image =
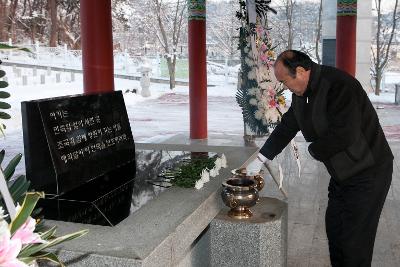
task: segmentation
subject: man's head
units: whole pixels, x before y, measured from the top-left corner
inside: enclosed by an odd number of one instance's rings
[[[310,76],[312,62],[310,58],[305,54],[299,51],[293,50],[288,50],[281,53],[277,58],[274,64],[274,71],[276,79],[281,82],[292,92],[301,97],[307,88],[308,83]]]

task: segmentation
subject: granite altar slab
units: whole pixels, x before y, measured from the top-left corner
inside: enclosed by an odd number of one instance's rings
[[[150,144],[136,144],[136,149],[174,150],[179,151],[214,152],[225,153],[228,163],[228,168],[222,169],[219,175],[206,184],[201,190],[172,187],[162,192],[116,226],[112,227],[74,223],[47,220],[46,225],[57,224],[60,234],[76,231],[80,229],[89,229],[89,234],[83,238],[66,243],[58,247],[61,259],[67,262],[69,266],[120,266],[176,266],[184,257],[186,252],[218,213],[223,206],[220,196],[221,182],[231,175],[230,170],[239,167],[258,150],[252,147],[238,147],[198,145],[194,146],[186,145]],[[73,261],[75,257],[79,261]]]

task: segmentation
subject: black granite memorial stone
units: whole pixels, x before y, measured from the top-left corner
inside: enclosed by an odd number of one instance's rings
[[[22,102],[22,113],[26,171],[27,177],[31,182],[34,189],[43,191],[47,194],[60,195],[72,190],[123,165],[135,160],[134,155],[135,147],[122,94],[118,91],[110,93],[91,95],[78,95]]]
[[[25,157],[27,177],[31,182],[33,189],[45,192],[46,198],[39,201],[38,206],[42,208],[42,214],[44,218],[65,221],[112,226],[117,224],[166,189],[166,178],[159,174],[175,168],[195,155],[208,156],[203,153],[191,153],[187,151],[141,150],[136,151],[123,98],[121,92],[114,92],[105,94],[68,96],[56,98],[22,102],[22,111]]]

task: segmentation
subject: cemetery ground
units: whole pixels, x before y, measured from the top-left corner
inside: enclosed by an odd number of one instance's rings
[[[329,266],[329,255],[324,223],[324,215],[327,203],[327,189],[329,177],[323,165],[307,157],[306,152],[307,144],[299,134],[296,139],[299,146],[302,165],[301,177],[293,173],[285,173],[284,185],[289,193],[288,266]],[[135,142],[160,142],[177,134],[189,135],[189,107],[188,88],[184,86],[179,86],[173,91],[169,90],[168,84],[151,84],[150,90],[152,95],[148,98],[129,92],[125,93],[127,89],[140,89],[139,81],[135,81],[116,79],[114,88],[123,92],[132,131]],[[400,266],[400,212],[398,208],[400,204],[400,106],[393,105],[394,99],[393,92],[383,93],[380,97],[370,96],[373,102],[395,157],[392,185],[389,192],[381,218],[376,239],[373,262],[373,266],[380,267]],[[82,93],[82,76],[78,73],[74,82],[69,81],[68,74],[62,74],[60,83],[56,83],[55,75],[49,77],[50,83],[40,84],[40,80],[35,80],[30,76],[26,87],[22,85],[22,81],[14,82],[11,68],[3,67],[9,76],[10,85],[6,90],[12,94],[8,102],[13,105],[10,113],[13,119],[5,121],[6,127],[6,137],[0,140],[1,148],[6,150],[6,162],[17,153],[23,153],[23,146],[20,103],[22,101]],[[236,85],[233,81],[226,83],[223,76],[217,86],[208,88],[208,120],[209,138],[234,139],[241,140],[243,133],[243,127],[241,111],[235,100]],[[282,198],[273,182],[269,179],[266,183],[266,191],[272,196]],[[16,174],[25,174],[25,168],[22,161],[16,170]]]

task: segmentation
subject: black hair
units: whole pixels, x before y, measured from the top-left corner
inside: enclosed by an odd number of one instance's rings
[[[276,58],[275,64],[280,61],[282,62],[284,66],[288,69],[289,75],[294,78],[296,77],[296,68],[299,67],[303,67],[306,71],[310,69],[312,64],[312,62],[309,56],[302,52],[295,50],[287,50],[283,52]]]

